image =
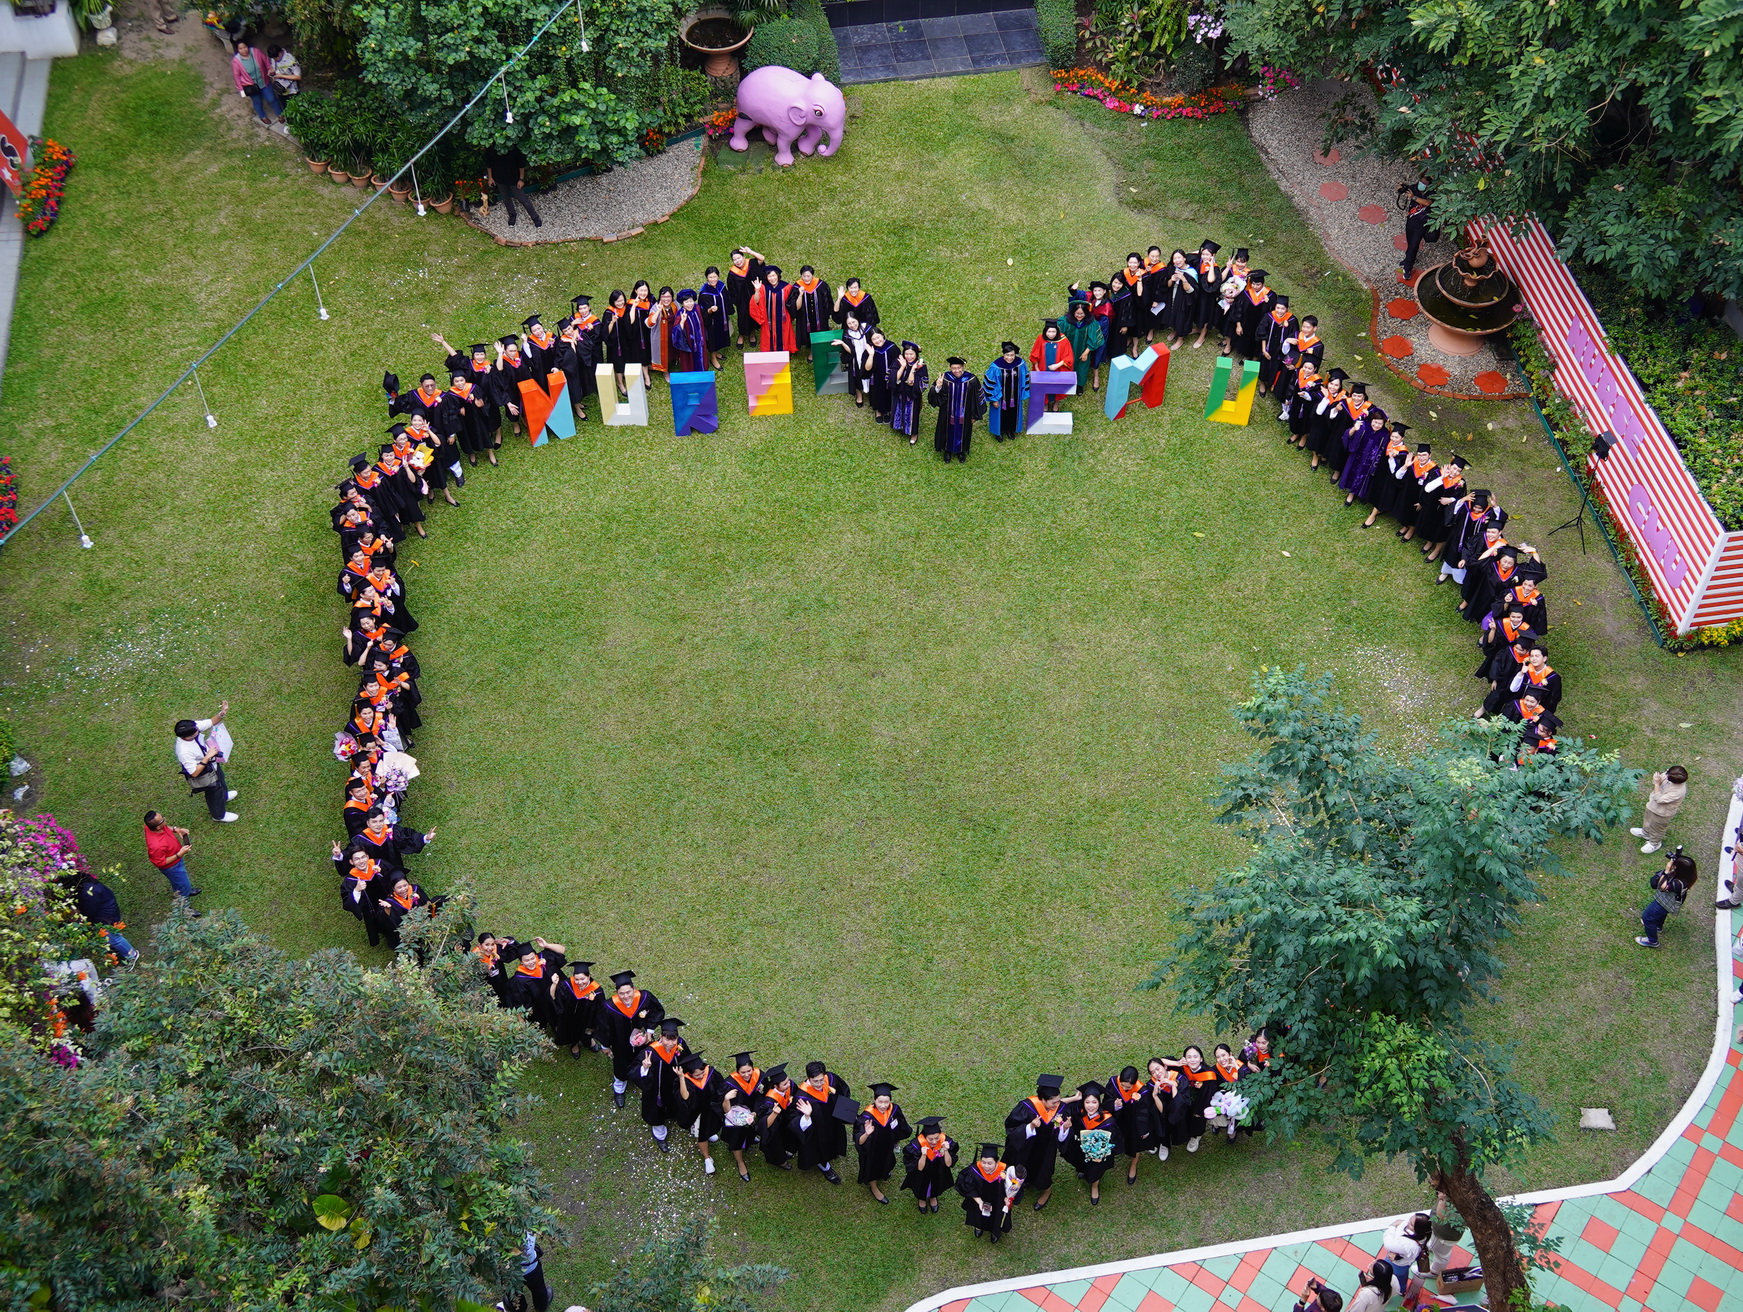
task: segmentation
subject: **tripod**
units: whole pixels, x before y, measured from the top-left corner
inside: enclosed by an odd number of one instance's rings
[[[1584,530],[1584,520],[1587,510],[1591,508],[1595,521],[1597,512],[1591,505],[1589,486],[1587,480],[1576,478],[1576,482],[1581,491],[1581,504],[1574,516],[1549,531],[1547,537],[1573,526],[1577,529],[1583,555],[1587,553],[1586,540]]]

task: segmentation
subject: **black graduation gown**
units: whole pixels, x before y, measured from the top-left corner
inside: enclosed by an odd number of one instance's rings
[[[1113,294],[1110,303],[1110,317],[1108,325],[1108,352],[1110,359],[1128,353],[1132,339],[1144,336],[1147,331],[1142,319],[1148,317],[1141,294],[1128,288]]]
[[[1445,508],[1439,504],[1444,483],[1441,466],[1434,462],[1424,471],[1416,473],[1413,462],[1412,474],[1417,486],[1414,499],[1416,507],[1414,523],[1417,540],[1431,543],[1445,540]]]
[[[515,410],[510,417],[517,417],[522,407],[523,398],[519,388],[519,382],[533,379],[534,374],[525,356],[512,363],[505,355],[496,365],[493,375],[493,393],[498,405],[502,407],[513,406]]]
[[[417,885],[413,885],[412,905],[407,907],[390,894],[374,903],[373,913],[380,934],[392,946],[398,948],[400,941],[400,928],[405,918],[414,910],[431,902]],[[385,907],[381,905],[382,900],[388,903]]]
[[[1005,1119],[1005,1162],[1025,1166],[1027,1173],[1026,1185],[1039,1193],[1051,1186],[1056,1167],[1062,1121],[1071,1114],[1066,1108],[1076,1104],[1062,1105],[1049,1121],[1034,1130],[1032,1136],[1028,1131],[1032,1121],[1040,1114],[1033,1098],[1026,1098],[1014,1107]]]
[[[711,1067],[705,1067],[701,1085],[681,1071],[678,1075],[679,1100],[672,1111],[672,1121],[690,1131],[700,1142],[715,1142],[720,1139],[724,1126],[722,1100],[729,1087],[721,1073]]]
[[[1410,506],[1414,498],[1414,482],[1409,479],[1408,471],[1412,461],[1412,453],[1407,443],[1403,448],[1390,454],[1383,454],[1382,462],[1370,482],[1370,499],[1379,511],[1402,524],[1412,523]]]
[[[1150,1098],[1151,1086],[1148,1081],[1141,1081],[1129,1098],[1125,1096],[1117,1080],[1111,1078],[1104,1086],[1108,1092],[1108,1105],[1119,1125],[1122,1150],[1130,1157],[1160,1145],[1161,1137],[1158,1131],[1156,1109]]]
[[[863,1109],[854,1128],[853,1138],[859,1166],[857,1182],[862,1185],[889,1180],[894,1171],[899,1147],[912,1133],[912,1128],[898,1104],[893,1104],[887,1121],[880,1125],[869,1106]],[[870,1126],[870,1137],[862,1143],[860,1138]]]
[[[765,1159],[770,1166],[781,1167],[791,1159],[797,1150],[797,1144],[789,1126],[793,1098],[788,1094],[785,1098],[774,1090],[766,1090],[757,1106],[755,1130],[761,1142]]]
[[[600,360],[610,364],[616,372],[623,373],[625,365],[637,359],[633,341],[635,326],[631,316],[636,312],[631,308],[620,314],[609,307],[601,321],[599,336]]]
[[[470,356],[457,351],[446,358],[445,364],[449,373],[463,373],[479,398],[483,401],[482,420],[486,437],[499,428],[501,420],[500,404],[497,399],[497,390],[492,366],[487,362],[481,366],[475,365]]]
[[[739,1078],[736,1071],[724,1077],[724,1096],[730,1094],[733,1100],[730,1106],[747,1108],[754,1114],[765,1101],[766,1081],[758,1069],[747,1087]],[[737,1126],[724,1124],[721,1133],[722,1140],[730,1150],[744,1151],[759,1140],[763,1122],[759,1116],[749,1124]],[[723,1118],[727,1109],[723,1105]]]
[[[925,1145],[917,1135],[902,1147],[904,1175],[899,1188],[913,1193],[917,1200],[939,1198],[951,1189],[954,1179],[958,1148],[956,1141],[946,1136],[940,1145],[947,1151],[948,1159],[943,1155],[927,1159]]]
[[[484,965],[486,982],[491,989],[499,1005],[505,1009],[511,1005],[507,997],[508,976],[500,959],[487,961],[480,958]]]
[[[1080,1177],[1093,1183],[1100,1180],[1107,1170],[1125,1150],[1117,1117],[1110,1112],[1100,1114],[1094,1126],[1086,1126],[1081,1116],[1073,1119],[1071,1130],[1059,1151]],[[1093,1131],[1106,1132],[1111,1142],[1104,1148],[1099,1149],[1101,1156],[1092,1156],[1091,1151],[1086,1145],[1085,1136]]]
[[[395,492],[386,486],[377,469],[370,477],[370,483],[366,486],[355,478],[348,480],[347,486],[355,489],[364,499],[369,516],[376,530],[397,542],[405,538],[404,525],[397,510],[398,498]]]
[[[1268,390],[1275,391],[1284,367],[1285,342],[1294,338],[1298,321],[1291,314],[1280,324],[1271,308],[1267,310],[1255,325],[1257,350],[1260,360],[1259,382]]]
[[[580,332],[576,340],[572,342],[560,336],[556,350],[556,366],[564,375],[567,381],[570,406],[582,406],[587,397],[597,393],[595,370],[597,343],[593,329],[597,327],[596,320],[593,326]]]
[[[647,990],[641,990],[635,995],[630,1013],[626,1014],[620,1007],[615,993],[602,1003],[599,1014],[603,1024],[602,1042],[612,1050],[614,1080],[627,1081],[632,1060],[639,1061],[639,1054],[632,1046],[630,1039],[633,1030],[656,1028],[666,1015],[658,998]]]
[[[1247,358],[1259,358],[1260,328],[1272,309],[1274,298],[1269,289],[1256,303],[1246,287],[1237,295],[1230,309],[1239,332],[1232,339],[1234,353]]]
[[[1313,429],[1317,406],[1324,396],[1323,386],[1316,382],[1303,387],[1298,384],[1291,395],[1288,405],[1288,423],[1291,433],[1298,438],[1307,438]]]
[[[1215,328],[1219,326],[1221,313],[1218,305],[1221,285],[1225,278],[1224,269],[1212,260],[1207,263],[1201,255],[1195,255],[1192,262],[1198,277],[1193,326]]]
[[[639,1050],[629,1079],[641,1089],[641,1115],[645,1123],[651,1126],[663,1125],[675,1120],[684,1125],[677,1087],[678,1074],[677,1063],[690,1051],[680,1038],[675,1048],[662,1053],[655,1043],[650,1043]],[[648,1065],[644,1073],[642,1064],[645,1059]]]
[[[809,349],[809,333],[828,330],[834,320],[834,298],[827,282],[819,279],[809,291],[796,282],[790,285],[786,299],[794,320],[797,344],[800,349]]]
[[[444,423],[455,435],[459,451],[468,455],[481,453],[487,449],[490,429],[488,421],[489,403],[483,391],[468,379],[466,383],[469,392],[464,397],[451,386],[446,394]]]
[[[963,1169],[956,1177],[956,1189],[962,1195],[965,1224],[976,1231],[991,1233],[1009,1233],[1012,1227],[1012,1216],[1014,1209],[1006,1209],[1006,1191],[1002,1166],[998,1175],[990,1181],[983,1176],[976,1161]]]
[[[1425,485],[1425,497],[1420,505],[1418,515],[1418,540],[1446,544],[1454,528],[1452,516],[1457,502],[1467,493],[1463,479],[1448,481],[1447,470],[1443,469],[1440,476],[1440,487],[1431,489]],[[1445,498],[1452,499],[1443,505]]]
[[[1510,609],[1516,606],[1523,610],[1527,627],[1541,638],[1548,633],[1546,598],[1538,591],[1529,602],[1519,599],[1517,583],[1496,595],[1488,610],[1499,620]]]
[[[527,361],[531,377],[536,380],[543,386],[550,371],[557,366],[559,339],[554,335],[550,335],[545,342],[541,343],[529,335],[522,349],[523,358]]]
[[[368,584],[368,566],[360,572],[348,563],[338,574],[336,589],[338,594],[347,601],[353,601]]]
[[[843,326],[848,315],[853,314],[867,331],[879,323],[880,317],[874,298],[868,293],[864,293],[857,306],[849,303],[843,298],[841,307],[834,315],[835,321]]]
[[[345,851],[361,851],[380,864],[383,870],[389,873],[399,874],[405,871],[404,857],[422,852],[425,845],[423,834],[408,824],[399,823],[386,827],[379,842],[367,829],[358,832]]]
[[[1334,400],[1326,390],[1320,390],[1314,406],[1308,436],[1307,449],[1335,468],[1341,469],[1344,456],[1342,435],[1349,422],[1346,404],[1347,393],[1340,393]]]
[[[709,351],[716,352],[726,349],[731,339],[731,323],[732,305],[728,288],[724,282],[712,287],[705,282],[698,289],[697,307],[702,315],[706,345]]]
[[[551,996],[551,986],[566,963],[566,957],[550,948],[539,952],[540,963],[537,974],[528,974],[518,961],[503,964],[506,976],[504,994],[508,1008],[526,1010],[531,1020],[549,1033],[554,1029],[557,1017],[556,1007]]]
[[[371,880],[347,872],[342,879],[340,887],[341,905],[346,912],[356,917],[365,927],[370,945],[377,946],[380,940],[377,899],[389,896],[392,888],[378,877]]]
[[[1210,1078],[1194,1081],[1186,1070],[1179,1070],[1179,1084],[1170,1109],[1170,1128],[1174,1143],[1183,1143],[1205,1134],[1205,1113],[1220,1084],[1213,1067],[1206,1067],[1199,1075],[1209,1074]]]
[[[1184,276],[1179,282],[1175,282],[1173,266],[1163,270],[1158,280],[1162,286],[1162,309],[1157,326],[1176,336],[1184,336],[1195,328],[1199,293],[1198,277],[1190,263],[1182,272]]]
[[[760,260],[748,259],[743,273],[730,269],[725,276],[727,295],[736,323],[736,336],[754,339],[758,327],[750,314],[750,304],[755,287],[765,280],[766,265]]]
[[[821,1098],[811,1092],[803,1082],[795,1082],[792,1105],[787,1115],[788,1129],[796,1145],[799,1169],[812,1169],[844,1157],[848,1146],[848,1127],[833,1116],[832,1110],[839,1097],[851,1097],[851,1088],[831,1072],[826,1074],[828,1094]],[[800,1107],[801,1100],[810,1103],[809,1127],[801,1124],[805,1118]]]
[[[896,369],[902,358],[900,348],[887,340],[882,347],[872,346],[870,363],[867,370],[869,403],[878,422],[889,422],[894,402],[892,385]]]
[[[586,996],[577,993],[574,979],[564,976],[559,978],[551,1003],[553,1010],[552,1038],[559,1044],[565,1046],[590,1045],[602,1028],[600,1010],[607,993],[595,980]]]
[[[1497,523],[1498,515],[1495,507],[1491,506],[1475,514],[1471,498],[1467,495],[1454,504],[1448,511],[1449,533],[1443,559],[1455,567],[1464,568],[1468,577],[1471,567],[1486,548],[1485,529]]]
[[[965,462],[969,452],[974,423],[986,414],[986,401],[980,379],[966,370],[959,378],[948,372],[941,375],[927,392],[928,403],[938,410],[934,438],[935,451],[949,459],[953,456]]]

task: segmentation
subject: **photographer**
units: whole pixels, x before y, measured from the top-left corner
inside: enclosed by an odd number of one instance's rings
[[[225,755],[219,735],[213,733],[227,716],[228,702],[223,702],[217,715],[209,719],[178,721],[173,728],[177,740],[173,749],[178,765],[193,792],[204,795],[211,819],[221,822],[234,822],[240,817],[227,810],[227,802],[236,796],[236,791],[228,789],[223,769]]]
[[[1428,174],[1422,173],[1414,183],[1400,183],[1396,189],[1398,207],[1405,212],[1405,228],[1406,246],[1398,277],[1400,283],[1413,285],[1415,265],[1419,249],[1424,240],[1434,242],[1439,240],[1439,233],[1428,232],[1428,216],[1432,202]]]
[[[1294,1304],[1293,1312],[1343,1312],[1344,1303],[1341,1295],[1336,1291],[1325,1286],[1316,1278],[1309,1278],[1306,1284],[1304,1297]]]
[[[1659,948],[1658,936],[1668,917],[1682,910],[1688,894],[1697,880],[1696,862],[1679,847],[1667,861],[1663,870],[1651,877],[1649,885],[1654,895],[1640,915],[1646,935],[1635,937],[1636,944],[1646,948]]]

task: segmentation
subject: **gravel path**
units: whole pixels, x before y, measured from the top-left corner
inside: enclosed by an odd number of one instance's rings
[[[1359,145],[1349,143],[1323,157],[1316,152],[1326,111],[1350,86],[1327,78],[1251,108],[1248,119],[1249,132],[1273,177],[1308,219],[1332,255],[1374,290],[1375,306],[1371,335],[1378,353],[1393,373],[1423,392],[1479,399],[1524,396],[1527,385],[1516,364],[1486,346],[1474,356],[1454,357],[1437,350],[1427,339],[1428,322],[1419,310],[1412,288],[1396,280],[1403,244],[1403,215],[1394,202],[1397,184],[1415,180],[1416,170],[1361,153]],[[1418,255],[1418,272],[1450,259],[1456,249],[1449,232],[1439,244],[1423,246]]]
[[[614,240],[640,232],[647,225],[662,221],[696,194],[699,184],[702,137],[676,143],[665,152],[604,173],[569,180],[531,198],[544,223],[535,229],[523,212],[515,226],[508,226],[506,207],[493,204],[487,218],[472,212],[467,219],[505,244],[529,244],[591,239]]]

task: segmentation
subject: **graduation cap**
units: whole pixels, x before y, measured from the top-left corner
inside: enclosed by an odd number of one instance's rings
[[[1290,304],[1288,295],[1278,294],[1273,297],[1275,305],[1286,307]]]
[[[511,335],[500,338],[498,343],[504,350],[513,349],[518,349],[519,345],[518,339]]]
[[[349,467],[356,473],[361,473],[368,468],[370,462],[366,453],[359,453],[348,460]]]
[[[954,365],[966,367],[966,360],[960,357],[955,356],[947,357],[947,365]]]
[[[767,264],[764,266],[765,282],[767,274],[772,273],[778,277],[782,275],[782,271],[779,265]]]
[[[1043,1074],[1037,1077],[1036,1086],[1038,1094],[1044,1097],[1050,1097],[1058,1095],[1063,1083],[1063,1076]]]
[[[1100,1083],[1095,1081],[1091,1081],[1079,1086],[1077,1092],[1084,1097],[1094,1096],[1099,1100],[1106,1098],[1106,1091]]]
[[[786,1064],[782,1062],[764,1072],[765,1077],[771,1087],[775,1087],[788,1079]]]
[[[1417,452],[1420,454],[1426,454],[1431,452],[1431,445],[1425,442],[1417,444]]]
[[[874,1097],[891,1095],[896,1091],[897,1086],[881,1082],[875,1082],[870,1085],[870,1089]]]
[[[1481,508],[1489,506],[1492,493],[1487,489],[1478,489],[1473,492],[1472,497],[1475,504]]]
[[[1469,462],[1464,456],[1454,456],[1451,463],[1458,468],[1468,468]]]
[[[900,350],[904,353],[909,350],[913,350],[917,356],[922,353],[918,344],[908,340],[904,340],[901,344]]]
[[[513,941],[506,944],[499,944],[499,955],[505,958],[516,959],[538,950],[530,945],[519,941]]]
[[[1338,367],[1334,367],[1328,373],[1327,377],[1332,380],[1336,380],[1341,381],[1346,380],[1350,377],[1347,372]]]
[[[1268,271],[1261,269],[1254,269],[1249,271],[1249,282],[1262,284],[1268,276]]]
[[[734,1063],[734,1069],[748,1065],[752,1065],[752,1059],[754,1052],[748,1050],[733,1054],[732,1059]]]
[[[573,297],[571,301],[572,305],[578,307],[582,305],[590,305],[592,299],[590,295],[583,293]]]
[[[535,313],[530,315],[522,321],[522,327],[529,331],[534,327],[540,324],[541,319],[539,314]]]
[[[687,300],[693,301],[697,299],[698,295],[695,289],[689,288],[684,288],[677,293],[677,298],[680,303]]]
[[[628,970],[613,973],[610,978],[614,986],[621,987],[631,984],[635,977],[635,972]]]
[[[404,435],[407,430],[407,425],[402,422],[397,422],[389,426],[387,431],[392,437],[397,438]]]
[[[1530,730],[1537,736],[1546,736],[1551,734],[1564,723],[1551,712],[1546,711],[1536,719]]]
[[[1048,317],[1041,320],[1043,332],[1050,327],[1061,331],[1058,317]]]
[[[1401,420],[1389,420],[1390,427],[1397,435],[1402,436],[1410,430],[1411,426]]]
[[[595,963],[591,961],[575,961],[570,964],[572,971],[588,974],[591,977],[592,969]]]
[[[489,348],[488,343],[474,343],[468,349],[469,354],[474,355],[483,354],[488,356]]]
[[[853,1124],[857,1119],[861,1109],[859,1104],[851,1099],[844,1097],[837,1097],[830,1108],[833,1118],[846,1124]]]
[[[690,1052],[678,1062],[678,1068],[682,1071],[689,1072],[706,1065],[700,1052]]]
[[[1237,248],[1234,255],[1233,260],[1244,262],[1249,259],[1249,252],[1248,248]]]
[[[1213,254],[1219,252],[1221,248],[1220,244],[1210,239],[1204,239],[1200,244],[1199,251],[1208,251]]]
[[[1368,383],[1360,381],[1351,381],[1348,386],[1347,390],[1353,393],[1361,393],[1365,395],[1368,389]]]
[[[999,1159],[1002,1151],[1002,1145],[989,1142],[984,1142],[979,1145],[977,1157],[982,1158],[991,1158],[995,1160]]]
[[[919,1124],[921,1133],[936,1133],[941,1132],[944,1118],[939,1116],[928,1116],[921,1119]]]
[[[675,1017],[668,1016],[660,1022],[661,1034],[670,1037],[677,1037],[679,1028],[686,1026],[686,1022]]]
[[[394,372],[384,372],[382,383],[382,387],[389,397],[397,397],[400,387],[400,381]]]
[[[389,456],[396,456],[394,444],[390,443],[382,444],[378,447],[378,454],[384,457]]]
[[[1519,566],[1518,574],[1520,578],[1536,582],[1540,582],[1548,578],[1547,568],[1541,562],[1527,561]]]

